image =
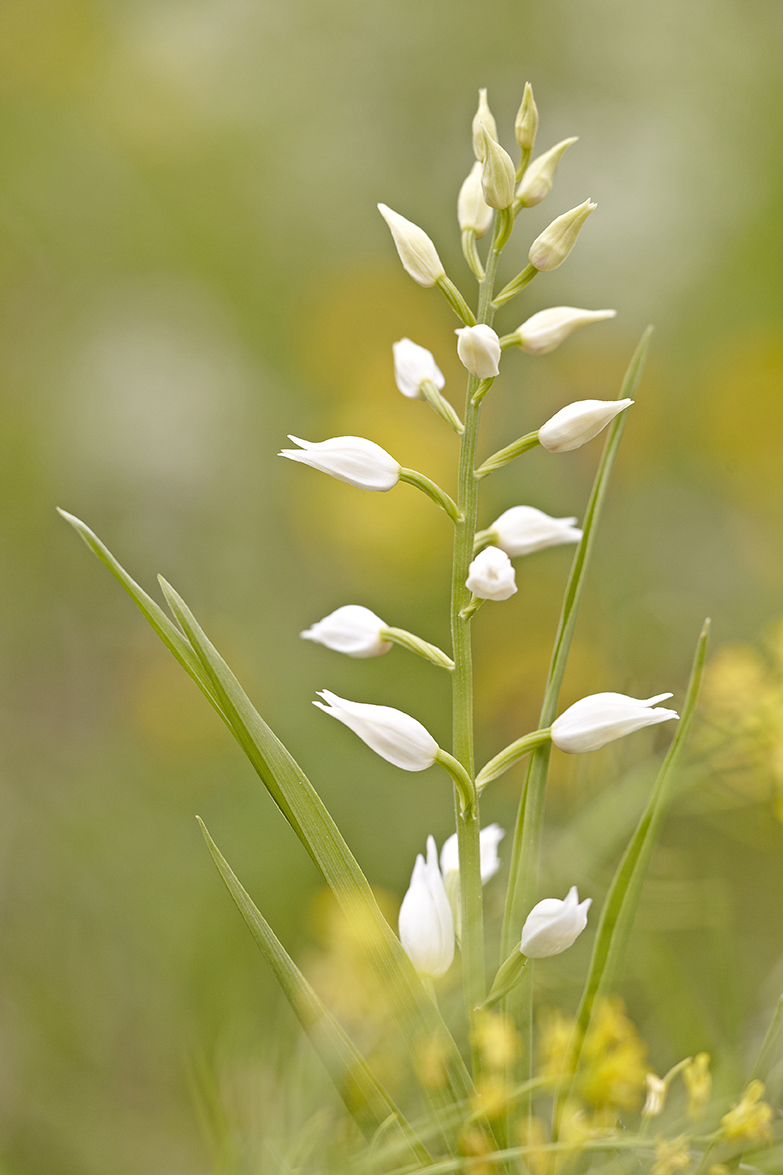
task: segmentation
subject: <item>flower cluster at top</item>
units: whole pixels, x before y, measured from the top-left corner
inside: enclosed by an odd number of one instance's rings
[[[490,324],[495,312],[538,276],[564,263],[595,206],[589,199],[554,219],[529,247],[527,267],[495,295],[493,287],[498,258],[522,209],[536,205],[550,193],[562,155],[576,139],[566,139],[531,161],[539,116],[528,85],[514,126],[521,159],[517,167],[498,140],[497,127],[482,90],[472,132],[475,161],[458,195],[457,216],[465,259],[480,285],[478,318],[447,274],[434,243],[423,229],[384,204],[378,204],[405,270],[421,286],[440,290],[463,323],[456,331],[456,354],[469,375],[464,419],[445,395],[446,380],[433,353],[407,336],[392,343],[394,378],[399,392],[410,401],[425,401],[461,437],[460,492],[456,501],[424,474],[402,466],[384,447],[365,437],[340,436],[318,441],[290,438],[299,447],[283,449],[280,455],[363,490],[388,493],[402,480],[421,490],[449,515],[455,527],[455,579],[452,590],[452,653],[447,653],[405,629],[392,626],[364,604],[345,604],[302,631],[301,637],[357,659],[382,656],[398,644],[458,677],[463,673],[470,618],[485,601],[505,601],[517,592],[514,561],[550,547],[579,544],[584,537],[575,517],[553,517],[531,503],[512,505],[484,529],[476,529],[478,486],[482,479],[537,445],[552,454],[567,453],[587,444],[633,403],[633,399],[585,400],[567,404],[537,428],[475,466],[479,405],[498,375],[505,351],[518,350],[531,357],[548,355],[583,327],[613,318],[616,311],[557,306],[537,311],[506,335],[500,336]],[[595,693],[566,708],[551,726],[516,740],[475,775],[471,755],[456,745],[453,754],[442,748],[420,720],[395,708],[345,699],[324,688],[315,705],[348,727],[379,755],[404,771],[420,772],[438,763],[451,774],[459,794],[462,817],[476,811],[481,789],[535,747],[547,741],[568,754],[591,751],[639,729],[678,718],[676,711],[656,706],[670,693],[639,699],[612,692]],[[436,979],[449,969],[461,934],[460,872],[456,837],[446,842],[439,860],[434,837],[428,837],[426,856],[418,855],[400,913],[399,930],[404,949],[421,975]],[[524,959],[558,954],[573,943],[586,924],[590,898],[580,903],[574,886],[563,900],[548,897],[533,907],[524,923],[517,953]],[[481,832],[481,885],[498,870],[497,845],[503,832],[493,825]],[[494,235],[485,268],[475,244],[489,232],[494,220]],[[519,978],[519,958],[496,981],[496,989]]]

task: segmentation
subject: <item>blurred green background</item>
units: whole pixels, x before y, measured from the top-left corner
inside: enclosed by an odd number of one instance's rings
[[[325,950],[318,876],[217,719],[108,575],[53,511],[58,504],[84,518],[149,591],[159,570],[183,593],[270,723],[311,775],[371,880],[398,902],[427,832],[449,835],[451,802],[445,777],[399,773],[309,705],[318,688],[411,711],[448,744],[448,682],[402,652],[360,663],[298,641],[298,632],[342,603],[357,602],[435,642],[447,644],[448,522],[410,488],[369,496],[274,457],[286,436],[366,435],[452,489],[456,440],[423,405],[403,400],[392,383],[391,342],[405,334],[434,350],[457,406],[463,395],[449,309],[402,273],[375,203],[384,201],[428,230],[457,284],[471,290],[455,224],[455,195],[472,162],[469,132],[478,86],[485,85],[506,147],[525,79],[532,81],[541,115],[538,148],[578,133],[551,196],[518,227],[517,255],[552,217],[589,196],[599,203],[567,265],[538,281],[497,320],[504,331],[545,305],[616,306],[619,315],[539,360],[512,353],[485,409],[484,454],[531,429],[570,399],[615,397],[629,355],[646,323],[656,323],[653,353],[624,441],[562,701],[609,688],[643,697],[671,687],[678,702],[702,617],[712,615],[716,642],[754,642],[783,611],[783,232],[783,10],[777,0],[586,0],[431,0],[427,3],[293,0],[4,0],[0,8],[0,528],[2,709],[0,1162],[5,1175],[206,1174],[216,1162],[208,1140],[284,1124],[276,1099],[276,1059],[296,1038],[272,981],[214,872],[193,817],[198,811],[287,946],[300,955]],[[707,1047],[732,1071],[763,1030],[765,1011],[783,984],[781,833],[775,814],[779,663],[758,652],[767,698],[766,740],[754,766],[713,763],[703,738],[656,859],[626,995],[660,1072],[686,1052]],[[477,616],[479,758],[533,726],[570,551],[560,547],[518,565],[519,595]],[[554,768],[547,881],[600,896],[650,774],[644,759],[666,733]],[[522,501],[556,514],[581,514],[599,451],[597,443],[561,459],[538,451],[488,482],[480,524]],[[511,827],[522,774],[516,768],[488,796],[485,817]],[[543,975],[567,1007],[589,943]],[[737,695],[753,710],[756,696],[740,673]],[[202,1131],[197,1105],[212,1105],[213,1124]]]

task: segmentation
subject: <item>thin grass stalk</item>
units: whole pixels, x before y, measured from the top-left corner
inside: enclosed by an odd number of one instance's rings
[[[326,1007],[285,950],[217,847],[203,822],[197,817],[212,858],[225,884],[254,939],[271,968],[285,996],[327,1070],[351,1116],[369,1140],[383,1127],[395,1134],[400,1148],[413,1162],[426,1163],[431,1161],[430,1155],[339,1023]]]
[[[644,812],[616,871],[603,905],[596,934],[590,966],[577,1013],[568,1055],[567,1070],[571,1083],[578,1072],[585,1040],[591,1028],[599,997],[612,989],[618,981],[624,965],[628,942],[636,914],[649,862],[671,799],[678,765],[695,715],[706,655],[710,624],[706,621],[700,634],[679,723]],[[558,1099],[555,1121],[557,1127],[562,1107],[569,1095],[567,1090]]]

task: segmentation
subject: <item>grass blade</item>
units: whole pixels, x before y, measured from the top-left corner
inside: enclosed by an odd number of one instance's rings
[[[180,597],[165,583],[164,589],[180,628],[175,626],[157,604],[142,590],[97,537],[80,520],[61,512],[133,599],[148,622],[213,705],[246,754],[265,786],[326,880],[345,916],[372,929],[367,938],[368,955],[388,995],[397,1024],[416,1061],[419,1051],[437,1046],[445,1075],[441,1086],[424,1090],[437,1113],[476,1096],[474,1086],[448,1028],[378,906],[368,882],[328,812],[301,768],[253,707],[230,669],[215,650]],[[456,1131],[443,1136],[450,1149],[456,1150]]]
[[[148,622],[166,646],[207,697],[213,706],[221,713],[216,697],[199,660],[185,637],[160,607],[133,579],[96,535],[81,520],[58,507],[58,512],[77,532],[86,544],[114,576],[133,600]]]
[[[539,722],[539,729],[550,727],[556,716],[559,696],[587,571],[595,541],[595,537],[628,412],[622,412],[611,424],[583,522],[583,536],[577,548],[567,584],[551,660]],[[517,820],[505,910],[501,951],[503,959],[509,954],[520,933],[524,914],[535,902],[540,838],[551,743],[547,742],[531,753]],[[618,398],[634,398],[642,373],[653,328],[649,326],[643,334],[627,370]]]
[[[281,944],[218,849],[201,819],[197,817],[210,852],[220,875],[304,1030],[312,1042],[350,1113],[369,1140],[381,1128],[393,1136],[402,1153],[400,1161],[428,1162],[430,1157],[425,1147],[415,1136],[395,1104],[372,1073],[369,1067],[348,1036],[322,1002]]]
[[[706,621],[699,637],[686,696],[677,729],[652,791],[646,808],[616,871],[601,912],[589,971],[576,1019],[570,1068],[573,1075],[577,1071],[585,1038],[589,1030],[596,1001],[600,995],[612,989],[617,982],[623,967],[628,943],[650,858],[671,799],[678,764],[694,718],[705,661],[710,621]]]
[[[370,885],[307,776],[253,707],[233,673],[203,632],[186,604],[164,579],[160,583],[174,614],[200,660],[235,737],[323,875],[347,919],[363,926],[368,954],[389,995],[391,1007],[408,1043],[414,1048],[424,1040],[438,1042],[447,1078],[444,1088],[435,1096],[440,1108],[472,1096],[473,1086],[463,1061],[445,1023],[375,901]]]

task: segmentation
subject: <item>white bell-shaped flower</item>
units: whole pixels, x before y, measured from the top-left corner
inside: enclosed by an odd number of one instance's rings
[[[423,725],[412,717],[392,707],[356,702],[344,699],[327,690],[317,691],[326,704],[319,702],[312,703],[340,721],[355,733],[372,749],[382,757],[396,766],[409,771],[421,771],[432,765],[439,749],[438,745]]]
[[[392,649],[392,642],[382,639],[381,632],[386,627],[385,622],[369,609],[359,605],[344,605],[299,634],[302,638],[321,644],[328,648],[355,658],[367,658],[381,655]]]
[[[427,858],[417,855],[410,883],[399,912],[399,934],[402,945],[419,975],[431,978],[438,978],[445,974],[453,960],[455,948],[455,934],[451,910],[438,865],[437,847],[433,836],[427,838]]]
[[[478,598],[499,601],[507,599],[517,592],[514,569],[506,552],[495,546],[488,546],[478,554],[470,564],[466,587]]]
[[[525,352],[531,355],[540,355],[552,352],[570,335],[586,325],[616,317],[616,311],[612,309],[591,311],[567,306],[560,306],[546,309],[538,312],[521,324],[513,334],[514,341]]]
[[[509,155],[482,125],[479,132],[483,137],[483,164],[481,181],[485,202],[491,207],[497,209],[507,209],[514,201],[515,187],[515,166]]]
[[[580,903],[577,888],[573,886],[564,900],[549,898],[542,900],[533,907],[524,924],[519,950],[524,955],[530,958],[544,958],[558,954],[570,947],[586,926],[588,910],[592,902],[589,898]]]
[[[529,263],[540,271],[551,271],[564,262],[575,243],[584,221],[598,205],[588,200],[554,220],[535,240],[529,249]]]
[[[539,203],[548,195],[552,188],[556,171],[563,154],[568,147],[578,140],[575,136],[560,142],[530,163],[516,192],[517,198],[524,207],[530,207]]]
[[[531,506],[520,505],[508,509],[493,522],[487,530],[494,544],[512,558],[529,554],[556,545],[580,542],[583,532],[574,525],[577,521],[576,517],[554,518]]]
[[[440,391],[445,385],[445,378],[437,365],[431,352],[408,338],[404,338],[392,344],[394,363],[394,373],[396,385],[401,393],[406,397],[420,399],[424,398],[420,386],[426,381],[431,383]]]
[[[445,270],[432,241],[422,229],[380,202],[378,208],[390,229],[403,267],[416,282],[424,287],[433,287],[445,274]]]
[[[549,419],[538,431],[538,442],[550,452],[561,452],[570,451],[580,447],[592,439],[606,427],[615,416],[635,402],[631,398],[610,401],[592,400],[578,401],[566,406]]]
[[[484,237],[492,221],[493,211],[485,201],[483,193],[482,182],[483,166],[481,162],[476,161],[461,187],[458,197],[457,210],[459,227],[461,231],[472,230],[478,238]]]
[[[679,718],[676,711],[663,708],[653,708],[655,704],[673,696],[669,691],[645,700],[636,699],[622,694],[607,692],[585,697],[566,709],[552,724],[551,733],[552,743],[566,753],[578,753],[596,750],[608,743],[644,727]]]
[[[334,437],[321,442],[310,442],[289,434],[289,439],[300,445],[300,449],[283,449],[278,455],[306,464],[337,479],[362,489],[384,492],[394,487],[399,479],[401,466],[385,450],[375,443],[364,438],[351,436]]]
[[[495,876],[501,867],[501,863],[498,853],[498,846],[506,833],[496,822],[480,830],[480,869],[482,885]],[[444,882],[450,875],[459,874],[459,858],[458,837],[456,833],[448,837],[441,849],[440,864]]]
[[[495,331],[485,323],[460,328],[455,331],[458,337],[457,349],[459,358],[470,374],[480,379],[498,376],[501,351],[499,339]]]
[[[487,134],[497,142],[498,136],[496,121],[488,104],[486,88],[480,88],[478,107],[472,122],[472,138],[473,148],[476,160],[483,162],[484,158],[485,142],[481,132],[483,127]]]

